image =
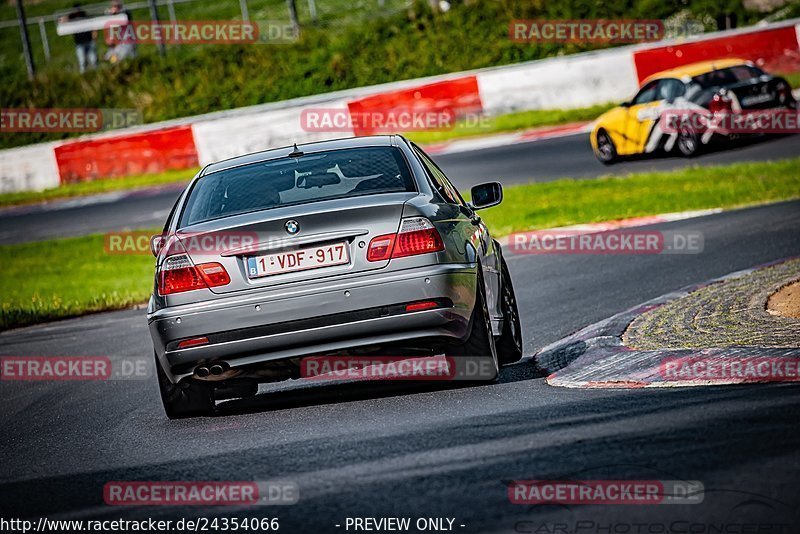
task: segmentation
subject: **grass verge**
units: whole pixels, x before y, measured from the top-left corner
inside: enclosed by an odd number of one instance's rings
[[[4,258],[4,271],[0,283],[0,292],[3,296],[0,311],[0,329],[64,318],[92,312],[122,308],[146,301],[152,288],[154,258],[149,255],[111,255],[106,253],[102,233],[88,236],[6,246],[0,247],[0,256]]]
[[[157,174],[142,175],[104,179],[65,185],[55,188],[39,191],[26,191],[0,194],[0,207],[5,206],[35,203],[59,199],[90,195],[115,191],[135,189],[154,186],[188,182],[200,168],[195,169],[173,170]]]
[[[739,206],[800,197],[800,158],[775,162],[738,164],[713,167],[692,167],[681,171],[636,174],[625,177],[608,177],[591,180],[563,180],[506,188],[503,206],[481,212],[494,234],[500,236],[516,231],[696,209]],[[0,330],[97,311],[117,309],[146,301],[151,290],[153,259],[150,255],[108,255],[104,249],[104,235],[97,235],[17,245],[0,246],[0,254],[4,259],[4,273],[0,281],[2,304],[0,311]]]
[[[569,179],[510,187],[504,190],[504,200],[501,206],[482,211],[481,215],[495,234],[506,235],[512,232],[681,211],[720,207],[729,208],[788,199],[800,198],[800,158],[772,162],[742,163],[720,166],[694,166],[678,171],[638,173],[622,177],[605,177],[589,180],[575,180]]]

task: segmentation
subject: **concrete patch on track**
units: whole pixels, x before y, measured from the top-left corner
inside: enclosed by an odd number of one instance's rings
[[[544,348],[535,355],[537,366],[549,374],[547,381],[549,385],[578,388],[628,388],[689,386],[773,382],[800,382],[800,323],[797,319],[772,316],[766,310],[766,300],[775,290],[800,277],[800,258],[790,258],[734,273],[664,295],[590,326]],[[757,329],[755,333],[746,331],[747,324]],[[670,316],[675,322],[672,329],[668,323]]]

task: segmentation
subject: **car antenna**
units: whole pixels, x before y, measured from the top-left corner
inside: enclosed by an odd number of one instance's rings
[[[294,143],[293,150],[292,152],[288,154],[288,157],[293,158],[298,158],[304,155],[303,151],[299,150],[296,143]]]

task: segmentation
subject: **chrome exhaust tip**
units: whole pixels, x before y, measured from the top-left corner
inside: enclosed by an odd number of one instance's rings
[[[201,366],[195,369],[195,375],[201,378],[205,378],[209,376],[210,372],[209,368],[208,368],[204,366]]]
[[[220,364],[215,364],[211,366],[209,370],[211,374],[215,376],[219,376],[223,374],[225,372],[225,368]]]

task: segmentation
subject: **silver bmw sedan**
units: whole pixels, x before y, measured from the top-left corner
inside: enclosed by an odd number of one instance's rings
[[[170,418],[210,414],[218,400],[254,395],[259,383],[300,378],[303,358],[334,354],[376,354],[488,358],[494,369],[522,358],[521,329],[511,279],[500,247],[476,211],[501,203],[503,190],[497,181],[474,186],[467,203],[437,165],[418,146],[397,135],[342,139],[264,151],[207,165],[192,180],[174,206],[162,233],[151,241],[156,261],[154,290],[148,306],[147,319],[154,346],[159,386],[166,413]]]

